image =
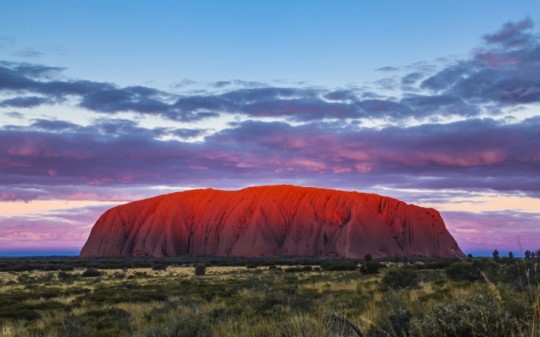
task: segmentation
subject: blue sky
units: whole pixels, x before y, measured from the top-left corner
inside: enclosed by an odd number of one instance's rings
[[[540,1],[77,1],[1,1],[0,7],[0,251],[76,251],[81,247],[98,215],[113,205],[168,192],[203,187],[233,189],[262,184],[296,184],[377,193],[440,210],[451,233],[466,252],[480,252],[534,249],[540,239],[540,60]]]
[[[502,22],[522,19],[540,11],[540,4],[536,1],[446,1],[349,1],[62,1],[4,1],[0,12],[1,34],[4,39],[3,57],[13,60],[29,60],[16,54],[30,50],[42,53],[40,60],[44,63],[68,68],[68,75],[100,81],[114,81],[119,84],[130,85],[152,82],[161,88],[185,79],[196,81],[214,81],[235,79],[267,82],[272,80],[307,81],[313,84],[339,86],[378,79],[381,75],[374,70],[387,65],[396,66],[464,54],[479,42],[480,36],[499,27]]]

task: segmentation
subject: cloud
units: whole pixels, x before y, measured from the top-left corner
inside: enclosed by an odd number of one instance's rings
[[[246,121],[205,137],[203,142],[191,143],[173,140],[159,140],[164,134],[191,137],[199,134],[200,130],[193,131],[162,128],[146,129],[129,120],[101,120],[88,127],[77,126],[67,122],[36,120],[31,128],[15,127],[0,129],[0,183],[5,185],[34,184],[50,190],[63,185],[96,186],[140,186],[178,184],[214,185],[218,181],[255,181],[266,182],[273,179],[316,183],[327,178],[335,187],[355,185],[360,189],[381,185],[398,188],[412,187],[417,188],[489,189],[540,195],[537,173],[540,169],[540,118],[536,117],[517,124],[506,124],[488,119],[480,120],[475,119],[448,124],[428,124],[412,127],[388,127],[380,129],[359,128],[352,125],[347,127],[315,123],[293,126],[283,122]]]
[[[12,118],[18,119],[22,119],[24,116],[23,114],[15,111],[10,111],[3,114],[5,115]]]
[[[191,138],[198,137],[204,135],[207,131],[203,129],[195,129],[181,128],[177,128],[179,129],[174,129],[169,132],[169,134],[179,137],[184,138]]]
[[[423,61],[404,68],[411,72],[374,81],[375,89],[398,93],[395,97],[371,93],[369,89],[309,87],[305,85],[278,87],[255,82],[237,80],[221,81],[210,84],[207,90],[177,94],[145,86],[120,87],[112,83],[65,79],[60,77],[64,68],[25,63],[0,62],[0,91],[17,94],[21,97],[7,99],[0,103],[4,107],[33,107],[44,104],[63,103],[70,97],[78,98],[77,105],[93,112],[104,114],[114,114],[122,112],[156,115],[175,121],[191,122],[214,118],[224,114],[240,115],[252,118],[279,117],[290,121],[303,122],[326,120],[367,119],[389,120],[394,122],[456,116],[473,117],[483,114],[498,114],[506,106],[540,102],[540,37],[532,31],[535,26],[530,18],[516,23],[507,23],[496,33],[483,35],[484,45],[474,50],[471,58],[458,60],[435,71],[433,65]],[[184,80],[172,86],[179,88],[194,83]],[[397,71],[397,67],[381,67],[381,71]],[[35,93],[42,96],[28,96]]]
[[[412,85],[414,84],[422,78],[424,77],[424,74],[417,72],[413,72],[415,73],[410,73],[403,77],[401,80],[402,85]]]
[[[84,244],[91,226],[99,216],[103,212],[111,206],[93,206],[44,212],[24,216],[6,217],[0,216],[0,236],[2,239],[2,248],[6,250],[30,248],[32,249],[53,247],[63,249],[78,249]]]
[[[233,81],[218,81],[213,84],[214,87],[219,88],[223,88],[232,86],[245,87],[268,87],[264,83],[253,81],[235,80],[231,80]]]
[[[511,251],[520,254],[527,250],[536,250],[540,248],[538,245],[540,238],[540,234],[537,229],[540,218],[538,214],[524,213],[508,211],[500,211],[496,212],[484,212],[480,213],[460,212],[442,212],[442,216],[447,224],[453,224],[448,228],[452,234],[460,244],[461,248],[466,251],[480,251],[491,252],[495,249],[502,251]]]
[[[79,126],[73,123],[64,121],[55,120],[35,119],[31,125],[31,127],[39,130],[54,131],[60,131],[75,130],[80,128]]]
[[[503,25],[503,26],[499,31],[492,34],[487,34],[483,36],[484,40],[489,44],[499,44],[505,47],[521,47],[530,43],[535,43],[534,36],[526,32],[527,31],[534,28],[534,24],[531,18],[525,18],[524,20],[517,22],[509,22]]]
[[[376,69],[377,71],[388,72],[394,72],[399,70],[399,68],[398,67],[390,66],[383,66],[385,67],[381,67]]]
[[[465,102],[460,97],[442,94],[443,95],[414,95],[408,94],[399,102],[404,106],[408,107],[414,111],[414,116],[418,118],[420,117],[439,116],[460,116],[471,117],[478,116],[482,110],[476,105]]]
[[[147,87],[137,86],[135,87],[117,88],[111,87],[98,90],[92,91],[82,97],[81,106],[90,110],[101,112],[109,112],[113,113],[123,111],[132,111],[142,113],[150,113],[155,114],[162,113],[166,113],[169,105],[156,98],[160,95],[160,91]]]
[[[18,63],[14,62],[0,61],[0,70],[5,74],[21,80],[25,77],[32,79],[50,79],[60,74],[66,68],[58,67],[54,67],[37,64],[27,63]]]
[[[6,107],[34,106],[48,102],[66,102],[66,97],[74,97],[75,104],[100,115],[93,125],[83,126],[64,121],[35,119],[29,127],[6,126],[0,130],[0,182],[6,184],[34,184],[51,189],[62,184],[87,186],[173,184],[185,184],[195,181],[201,186],[222,181],[239,181],[297,180],[319,182],[323,179],[337,186],[349,186],[351,180],[360,188],[380,184],[397,187],[488,189],[539,194],[537,176],[539,161],[539,118],[533,118],[513,124],[478,118],[489,103],[493,114],[499,114],[498,106],[536,101],[539,59],[535,56],[540,48],[530,20],[506,24],[500,31],[484,36],[485,44],[469,58],[444,67],[430,76],[431,66],[423,61],[406,69],[411,72],[392,81],[420,90],[392,97],[354,88],[286,87],[258,86],[251,82],[235,81],[216,83],[222,90],[175,94],[145,86],[120,87],[112,83],[66,79],[62,77],[63,68],[24,63],[0,62],[0,91],[22,95],[4,100],[1,104]],[[130,120],[109,118],[114,114],[126,111],[160,116],[177,121],[190,122],[225,114],[242,115],[243,120],[213,135],[207,129],[163,127],[146,128]],[[402,121],[412,119],[420,121],[441,116],[462,116],[464,121],[446,124],[426,124],[404,127]],[[379,129],[361,128],[362,121],[373,119],[396,124]],[[180,140],[204,136],[203,140],[194,143]],[[281,118],[282,122],[264,122],[266,117]]]
[[[171,84],[170,87],[178,89],[178,88],[182,88],[196,84],[197,82],[188,79],[184,79],[182,80]]]
[[[536,103],[540,102],[540,36],[530,31],[534,26],[532,20],[526,19],[516,23],[508,23],[498,32],[484,36],[485,46],[476,50],[472,58],[460,61],[439,71],[422,82],[421,87],[441,94],[460,97],[462,100],[477,104],[494,103],[504,105]]]
[[[0,102],[0,107],[10,107],[25,108],[29,108],[39,106],[45,104],[51,103],[51,100],[45,97],[29,96],[23,97],[18,97],[1,101]]]

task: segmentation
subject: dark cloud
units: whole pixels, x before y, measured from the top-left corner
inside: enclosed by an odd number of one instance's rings
[[[8,107],[27,108],[39,106],[45,104],[51,103],[50,99],[46,97],[30,96],[26,96],[24,97],[18,97],[4,100],[0,102],[0,107]]]
[[[178,137],[185,138],[191,138],[198,137],[203,135],[208,131],[201,129],[194,129],[182,128],[178,128],[170,131],[168,133]]]
[[[233,84],[233,82],[231,81],[219,81],[214,83],[214,87],[220,88],[229,86]]]
[[[0,70],[5,71],[11,70],[13,76],[27,77],[31,79],[49,79],[55,77],[61,73],[65,69],[61,67],[54,67],[37,64],[27,63],[18,63],[14,62],[0,61]]]
[[[358,99],[360,98],[356,95],[350,90],[333,90],[335,91],[331,91],[324,94],[324,98],[328,100],[339,101],[347,101],[347,100],[352,102],[360,100]]]
[[[64,81],[53,79],[62,68],[28,64],[18,64],[7,62],[0,62],[0,91],[15,92],[28,92],[39,93],[47,96],[51,99],[57,99],[69,95],[82,95],[101,90],[115,88],[111,84],[86,81]]]
[[[152,128],[152,129],[141,127],[136,122],[125,119],[100,119],[90,126],[81,129],[85,134],[92,135],[96,133],[109,137],[113,137],[117,138],[126,136],[131,137],[137,135],[143,138],[153,139],[159,137],[166,135],[170,133],[169,129],[165,128]]]
[[[396,102],[388,100],[374,99],[358,102],[358,106],[364,111],[366,116],[373,118],[384,118],[386,117],[394,119],[400,119],[414,116],[414,112],[409,106]]]
[[[83,96],[80,106],[92,110],[100,112],[109,112],[132,111],[142,113],[151,113],[153,114],[166,113],[169,105],[158,99],[160,92],[154,89],[140,86],[117,89],[112,87],[105,89],[92,91]]]
[[[33,128],[50,131],[60,131],[73,130],[80,129],[80,126],[70,122],[55,120],[35,119],[31,125],[32,129]]]
[[[473,116],[477,116],[481,111],[478,106],[464,102],[462,99],[456,96],[444,95],[407,95],[399,102],[415,111],[413,115],[416,117],[441,116],[448,116],[455,115],[471,117]]]
[[[385,67],[381,67],[376,69],[377,71],[388,72],[394,72],[399,70],[399,68],[398,67],[390,66],[383,66]]]
[[[521,47],[530,43],[535,43],[534,36],[526,32],[526,31],[534,28],[534,24],[531,18],[525,18],[524,20],[517,22],[509,22],[504,25],[499,31],[492,34],[487,34],[483,36],[487,44],[499,44],[505,47]]]
[[[406,75],[401,79],[401,84],[405,86],[412,86],[425,76],[425,74],[417,72],[413,72]]]
[[[250,116],[257,117],[287,117],[293,120],[302,121],[308,121],[329,118],[337,118],[337,119],[362,117],[363,111],[357,106],[346,103],[325,102],[320,99],[313,99],[304,98],[300,99],[294,99],[270,101],[264,101],[247,104],[241,110]]]
[[[205,96],[199,95],[193,95],[189,96],[180,97],[173,105],[174,110],[175,108],[176,113],[181,115],[185,120],[196,120],[199,113],[212,113],[215,117],[219,115],[217,111],[227,111],[231,110],[231,104],[225,99],[219,96],[215,96],[209,95]],[[174,118],[178,120],[182,118]]]

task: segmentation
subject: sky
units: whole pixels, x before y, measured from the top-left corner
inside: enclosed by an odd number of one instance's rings
[[[112,206],[160,194],[196,188],[236,189],[262,184],[294,184],[382,194],[440,211],[451,234],[466,253],[487,254],[494,250],[520,252],[540,249],[540,15],[540,2],[536,1],[313,1],[0,1],[0,241],[0,255],[77,254],[99,215]]]

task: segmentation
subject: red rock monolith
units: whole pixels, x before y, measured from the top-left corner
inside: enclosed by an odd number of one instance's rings
[[[121,256],[173,256],[190,254],[197,255],[236,256],[329,256],[351,258],[362,258],[368,253],[375,257],[414,256],[437,257],[462,257],[463,253],[447,229],[438,211],[408,204],[392,198],[371,194],[316,188],[281,185],[254,187],[233,191],[202,189],[173,193],[133,202],[109,209],[96,222],[80,255],[84,257]]]

